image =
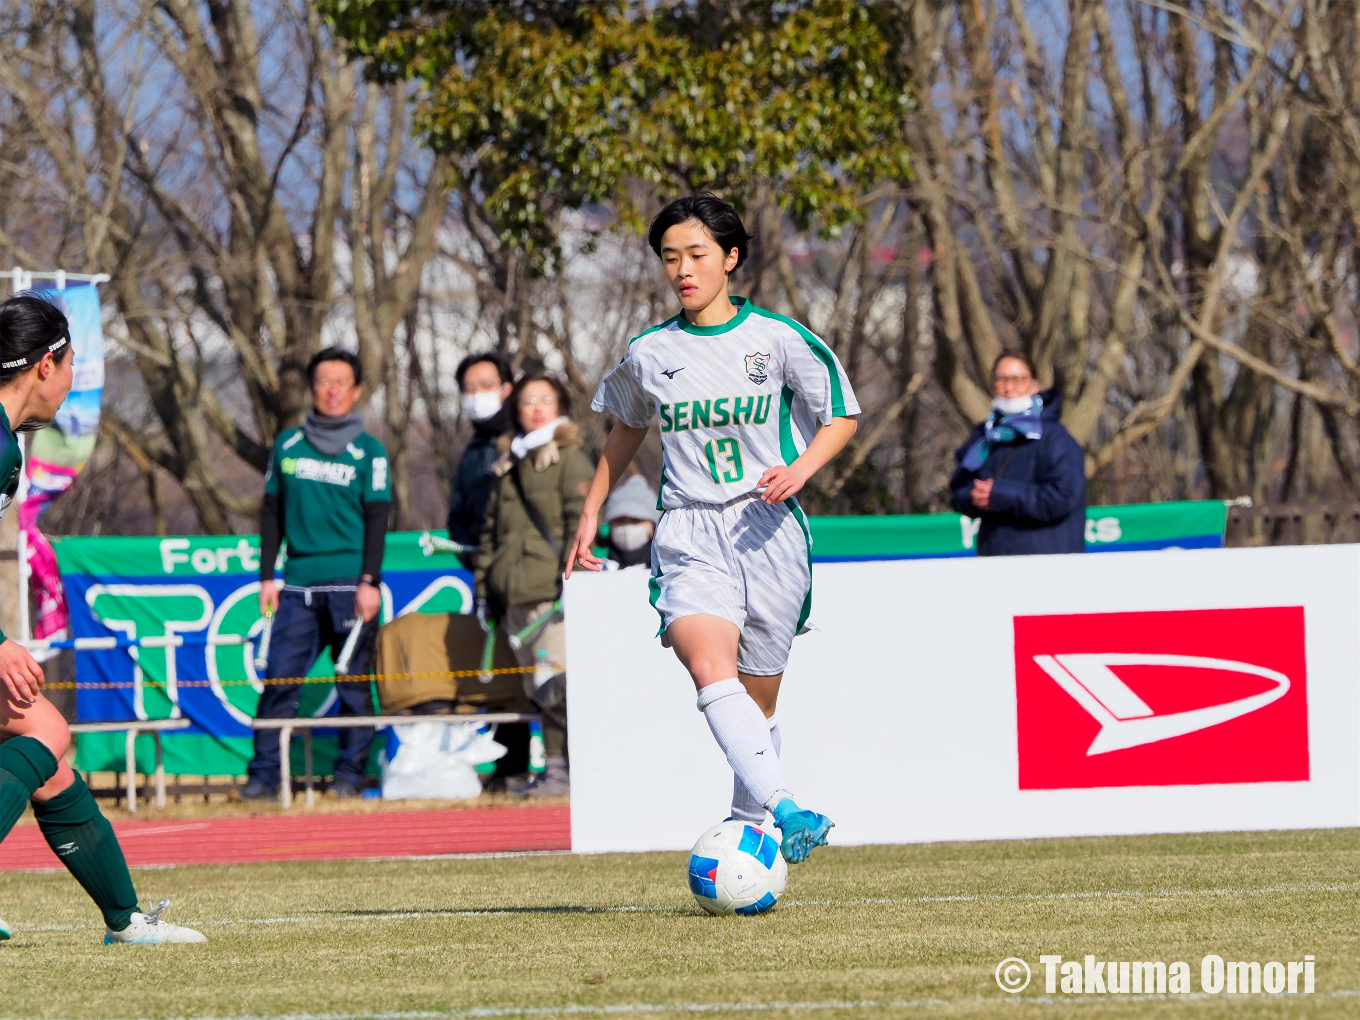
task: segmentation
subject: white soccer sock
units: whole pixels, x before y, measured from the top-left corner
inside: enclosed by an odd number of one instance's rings
[[[731,808],[731,815],[734,819],[753,822],[760,824],[764,822],[766,814],[766,808],[749,789],[739,776],[734,775],[734,787]],[[781,751],[781,738],[777,715],[767,719],[771,740],[777,756]]]
[[[756,801],[765,806],[778,801],[777,794],[784,794],[787,782],[773,742],[769,722],[738,678],[733,677],[705,687],[699,692],[697,706],[704,713],[711,730],[733,769],[738,781],[744,783]]]

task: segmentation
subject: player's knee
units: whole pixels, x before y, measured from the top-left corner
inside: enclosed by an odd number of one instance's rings
[[[59,761],[70,748],[71,736],[68,724],[59,712],[46,699],[39,697],[32,707],[24,711],[23,715],[6,721],[4,727],[11,735],[29,737],[40,743]]]
[[[713,656],[702,653],[690,657],[687,666],[698,688],[702,688],[722,680],[730,678],[735,674],[730,660],[721,655]]]
[[[76,774],[69,764],[64,760],[59,760],[56,773],[38,790],[34,794],[33,799],[40,802],[47,801],[66,791],[75,783]]]

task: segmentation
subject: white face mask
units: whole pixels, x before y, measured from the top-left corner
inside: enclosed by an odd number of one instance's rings
[[[626,552],[632,552],[641,549],[652,539],[652,525],[647,522],[628,523],[611,526],[610,537],[613,544],[619,549]]]
[[[494,416],[502,408],[502,400],[498,391],[492,390],[469,394],[465,394],[462,398],[462,408],[464,416],[475,422],[484,421]]]
[[[995,397],[993,403],[994,408],[1003,415],[1010,415],[1020,413],[1028,410],[1033,406],[1033,395],[1026,395],[1018,397]]]

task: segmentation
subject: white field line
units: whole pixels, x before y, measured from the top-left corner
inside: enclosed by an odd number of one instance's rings
[[[1059,893],[954,895],[890,898],[787,900],[780,902],[781,908],[876,905],[920,905],[962,903],[1019,902],[1112,899],[1146,899],[1347,893],[1360,891],[1360,883],[1336,885],[1246,889],[1218,888],[1198,890],[1103,890]],[[228,926],[315,925],[321,924],[459,918],[498,917],[539,914],[688,913],[688,904],[673,905],[643,904],[612,906],[530,906],[515,908],[477,908],[380,912],[359,911],[263,918],[190,920],[184,923],[201,927]],[[99,929],[102,925],[77,924],[38,926],[15,925],[15,934],[73,931]]]
[[[701,1014],[913,1009],[930,1009],[963,1005],[1099,1005],[1113,1002],[1130,1003],[1175,1001],[1182,1002],[1216,999],[1239,1000],[1330,999],[1360,996],[1360,990],[1347,989],[1304,996],[1190,993],[1181,995],[1149,995],[987,996],[951,1000],[931,998],[926,999],[676,1003],[639,1003],[608,1005],[563,1004],[556,1006],[515,1007],[487,1007],[447,1010],[251,1014],[181,1017],[173,1020],[486,1020],[562,1016],[615,1016],[661,1014]]]

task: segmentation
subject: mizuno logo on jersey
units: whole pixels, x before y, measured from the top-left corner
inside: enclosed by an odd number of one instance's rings
[[[667,377],[668,380],[673,380],[677,373],[684,370],[684,365],[683,367],[671,370],[661,370],[661,374]]]
[[[752,395],[743,397],[719,398],[715,400],[685,401],[660,405],[658,412],[661,432],[677,432],[702,428],[719,428],[731,425],[765,424],[769,416],[772,400],[772,395]]]
[[[356,477],[357,469],[351,464],[323,461],[310,458],[284,458],[281,462],[282,472],[286,475],[292,475],[298,479],[342,486],[349,486]]]

